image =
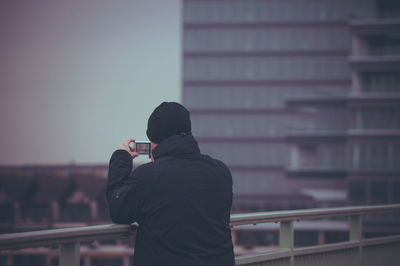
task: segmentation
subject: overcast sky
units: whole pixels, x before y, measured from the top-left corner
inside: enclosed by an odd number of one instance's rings
[[[178,0],[124,0],[120,1],[100,0],[79,0],[63,1],[43,0],[29,1],[1,0],[0,5],[0,120],[1,129],[0,148],[0,165],[92,163],[106,163],[114,149],[129,136],[141,140],[146,140],[145,130],[148,117],[153,109],[163,101],[180,101],[180,32],[181,8]]]

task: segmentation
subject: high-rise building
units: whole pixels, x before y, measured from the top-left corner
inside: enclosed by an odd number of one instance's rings
[[[400,155],[399,54],[400,45],[399,32],[399,1],[386,0],[213,0],[183,0],[183,54],[182,85],[183,103],[190,109],[193,123],[193,133],[199,141],[201,150],[223,160],[231,169],[234,180],[234,210],[245,211],[303,208],[352,204],[366,204],[398,202],[400,193],[399,176]]]
[[[400,47],[400,1],[379,0],[368,16],[364,16],[350,20],[349,24],[352,36],[352,53],[350,60],[352,75],[352,82],[351,91],[347,98],[347,104],[349,115],[349,127],[347,131],[347,142],[346,149],[348,153],[347,177],[349,196],[349,203],[353,205],[366,204],[370,205],[377,204],[400,203],[400,197]],[[371,217],[367,219],[368,226],[372,228],[386,228],[389,232],[398,227],[400,219],[398,215],[387,216],[383,222],[381,217]]]

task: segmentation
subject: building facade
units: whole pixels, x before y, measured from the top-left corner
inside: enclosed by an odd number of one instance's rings
[[[193,134],[197,137],[202,151],[225,161],[233,173],[235,198],[233,209],[237,211],[253,211],[367,204],[391,203],[399,202],[399,129],[400,125],[399,108],[399,46],[398,1],[384,0],[235,0],[228,1],[213,0],[183,0],[182,53],[182,88],[183,102],[191,111]]]
[[[352,53],[349,59],[352,73],[352,86],[347,98],[347,106],[349,114],[349,126],[347,132],[347,142],[346,149],[348,153],[347,178],[349,197],[349,203],[353,205],[400,203],[400,65],[400,1],[377,1],[375,8],[368,17],[353,18],[349,23],[352,39]],[[369,217],[367,221],[370,228],[385,228],[390,231],[398,227],[400,218],[397,214],[385,217]]]

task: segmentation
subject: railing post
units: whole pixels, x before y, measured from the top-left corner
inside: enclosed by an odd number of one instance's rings
[[[80,260],[80,244],[79,242],[75,242],[73,243],[69,243],[61,244],[60,251],[59,266],[79,266]]]
[[[349,240],[352,241],[356,241],[359,243],[358,252],[358,256],[357,261],[358,265],[361,265],[362,253],[362,220],[361,215],[352,215],[354,216],[350,216],[350,223]]]
[[[47,254],[45,258],[45,266],[51,266],[52,264],[52,256],[49,254]]]
[[[14,222],[20,222],[21,220],[21,207],[19,202],[15,202],[13,203],[14,215]]]
[[[130,258],[129,253],[128,255],[124,255],[123,258],[123,266],[129,266],[130,264]]]
[[[293,225],[293,221],[282,221],[284,222],[280,222],[280,249],[283,250],[290,250],[291,255],[290,262],[291,265],[294,265],[293,249],[294,245],[294,236]]]
[[[90,212],[91,218],[93,221],[98,219],[98,206],[96,201],[92,200],[89,202]]]
[[[13,262],[13,259],[11,255],[7,255],[6,258],[6,266],[12,266]]]
[[[288,249],[292,250],[293,248],[293,234],[294,236],[293,229],[293,222],[291,221],[283,221],[285,222],[280,222],[280,248],[283,249]]]
[[[353,215],[355,216],[350,216],[350,225],[349,240],[352,241],[361,241],[362,235],[362,223],[361,216],[359,215]]]
[[[88,255],[86,255],[83,259],[84,265],[82,266],[91,266],[91,257]]]

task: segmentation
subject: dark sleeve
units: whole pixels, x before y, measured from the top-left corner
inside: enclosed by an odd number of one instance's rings
[[[214,159],[214,160],[219,166],[222,171],[222,174],[221,174],[224,178],[225,184],[226,184],[224,192],[224,197],[228,204],[230,210],[232,206],[233,196],[233,180],[232,175],[230,170],[226,165],[226,164],[219,160]]]
[[[229,209],[230,211],[232,207],[233,195],[233,180],[231,172],[229,168],[224,164],[226,173],[228,179],[229,189],[228,197],[229,203]]]
[[[109,211],[111,219],[114,223],[125,224],[130,224],[139,220],[140,218],[140,211],[144,196],[140,188],[142,185],[141,179],[135,172],[137,171],[132,172],[133,165],[131,156],[127,151],[121,150],[115,151],[111,157],[109,165],[108,176],[107,190],[106,194],[109,207]]]

